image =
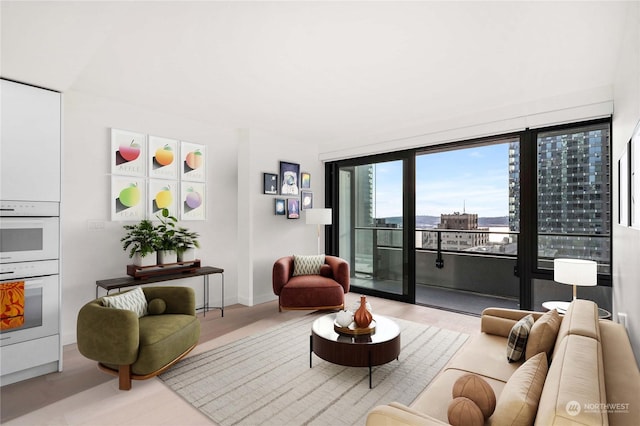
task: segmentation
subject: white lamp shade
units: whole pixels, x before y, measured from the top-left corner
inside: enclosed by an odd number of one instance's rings
[[[328,225],[332,224],[332,210],[329,208],[314,208],[305,210],[306,214],[306,224],[319,225]]]
[[[554,281],[565,284],[581,286],[597,286],[597,262],[593,261],[578,259],[566,259],[560,258],[558,259],[554,259]]]

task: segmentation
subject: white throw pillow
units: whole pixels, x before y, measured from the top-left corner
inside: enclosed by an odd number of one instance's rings
[[[306,275],[319,275],[322,266],[325,262],[325,255],[324,254],[320,255],[312,255],[308,256],[300,255],[294,255],[294,269],[293,276]]]
[[[137,287],[130,291],[113,296],[104,297],[103,300],[104,305],[112,308],[129,310],[135,312],[139,318],[147,315],[147,302],[144,293],[140,287]]]

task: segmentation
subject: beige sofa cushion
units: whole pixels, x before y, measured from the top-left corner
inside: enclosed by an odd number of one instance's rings
[[[507,345],[506,338],[484,333],[472,337],[448,364],[448,368],[453,368],[506,382],[522,363],[524,359],[520,361],[509,363],[506,357],[506,349]]]
[[[526,344],[525,360],[527,360],[541,352],[545,352],[548,358],[550,358],[562,320],[557,311],[554,308],[535,321],[530,331]]]
[[[444,422],[448,422],[447,413],[448,406],[453,399],[452,395],[452,391],[454,384],[459,378],[468,373],[466,369],[462,370],[447,368],[436,376],[427,387],[410,405],[412,409]],[[486,377],[482,377],[490,386],[493,390],[498,399],[506,383]],[[510,365],[503,359],[504,366]]]
[[[526,426],[531,425],[535,418],[548,369],[548,364],[546,354],[541,352],[528,360],[516,371],[506,384],[497,402],[495,412],[489,419],[489,425],[502,426],[508,425],[515,426]]]
[[[609,425],[606,410],[594,409],[589,408],[607,402],[606,398],[603,361],[600,342],[592,338],[576,335],[568,335],[560,343],[550,367],[542,394],[535,424],[543,426],[558,424]]]
[[[529,314],[533,315],[535,321],[544,314],[543,313],[501,308],[487,308],[482,312],[481,321],[481,332],[495,335],[497,336],[508,337],[510,331],[517,322],[524,317]]]
[[[598,306],[593,302],[588,300],[576,299],[570,305],[562,320],[555,344],[556,348],[564,337],[570,334],[580,335],[598,340],[600,340],[600,331],[598,319]],[[555,350],[552,356],[555,357]]]
[[[640,373],[628,337],[626,329],[621,325],[608,320],[600,320],[600,327],[603,356],[603,361],[606,366],[604,373],[607,402],[613,404],[620,404],[609,410],[608,415],[609,420],[612,425],[637,426],[640,421]]]

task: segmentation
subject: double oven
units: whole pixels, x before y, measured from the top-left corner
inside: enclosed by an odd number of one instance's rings
[[[59,358],[59,314],[60,284],[59,274],[60,262],[60,233],[59,202],[5,201],[0,203],[0,285],[17,282],[24,284],[24,320],[21,325],[0,330],[0,348],[2,352],[1,374],[5,376],[29,367],[29,364],[54,364]],[[36,353],[25,352],[24,347],[32,348]]]

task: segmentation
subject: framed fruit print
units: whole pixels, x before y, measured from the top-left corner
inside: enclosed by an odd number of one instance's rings
[[[148,135],[148,177],[174,180],[178,180],[179,146],[178,140]]]
[[[162,209],[168,209],[170,215],[175,217],[179,216],[178,206],[180,189],[177,180],[149,179],[148,186],[148,199],[147,203],[148,207],[148,212],[147,217],[152,220],[155,220],[157,215],[161,214]]]
[[[112,176],[111,181],[111,221],[138,221],[146,218],[146,181],[144,178],[132,176]]]
[[[147,146],[145,134],[111,128],[111,175],[146,176],[146,150]]]
[[[206,218],[205,210],[206,202],[206,197],[205,184],[196,182],[185,182],[181,182],[180,214],[181,220],[205,220]]]
[[[181,141],[181,160],[179,166],[182,181],[205,182],[206,180],[206,153],[204,145]]]

